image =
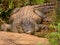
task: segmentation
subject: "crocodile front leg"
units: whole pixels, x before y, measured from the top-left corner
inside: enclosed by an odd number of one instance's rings
[[[41,30],[49,30],[49,27],[43,24],[38,24],[39,30],[37,32]]]

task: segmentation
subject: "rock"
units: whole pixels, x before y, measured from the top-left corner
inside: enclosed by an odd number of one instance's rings
[[[21,34],[9,32],[4,32],[0,31],[0,45],[40,45],[38,44],[45,45],[50,45],[48,41],[49,40],[45,38],[41,38],[34,36],[22,33]]]

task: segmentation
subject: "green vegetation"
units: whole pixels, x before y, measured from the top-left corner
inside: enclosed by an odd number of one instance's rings
[[[48,38],[50,43],[52,44],[50,45],[59,45],[60,43],[59,44],[60,40],[60,23],[57,23],[59,24],[55,27],[57,27],[57,31],[55,32],[53,32],[47,35],[47,39]]]
[[[14,7],[14,5],[13,0],[9,0],[9,9],[13,9]]]
[[[39,4],[43,4],[45,0],[36,0],[36,3]]]

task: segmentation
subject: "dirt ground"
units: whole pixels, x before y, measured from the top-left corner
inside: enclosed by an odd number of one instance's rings
[[[9,32],[4,32],[0,31],[0,45],[41,45],[39,44],[44,45],[50,45],[48,41],[49,40],[45,38],[41,38],[34,36],[22,33],[22,34],[15,33]]]

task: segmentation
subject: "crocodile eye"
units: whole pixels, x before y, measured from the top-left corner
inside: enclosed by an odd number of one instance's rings
[[[45,22],[51,22],[53,20],[51,18],[47,17],[42,20]]]

